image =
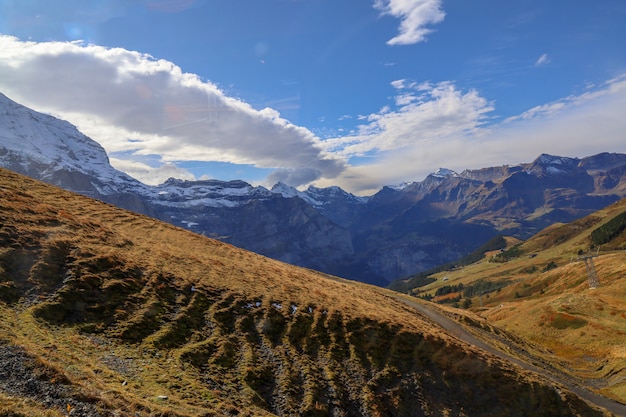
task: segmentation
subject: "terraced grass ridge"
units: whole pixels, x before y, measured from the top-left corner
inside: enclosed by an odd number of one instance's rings
[[[339,279],[265,258],[229,245],[44,184],[0,168],[0,416],[275,416],[607,416],[563,387],[460,340],[383,289]]]

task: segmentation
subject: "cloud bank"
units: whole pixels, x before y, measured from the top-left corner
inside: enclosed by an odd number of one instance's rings
[[[218,161],[253,165],[262,168],[275,168],[289,174],[281,177],[293,186],[302,185],[295,180],[301,178],[309,182],[322,177],[334,178],[346,167],[343,159],[325,152],[319,139],[308,130],[290,123],[272,109],[255,110],[245,102],[227,96],[213,84],[202,80],[196,75],[185,73],[173,63],[143,54],[119,48],[107,48],[75,42],[23,42],[14,37],[0,36],[0,87],[5,94],[23,104],[61,117],[78,126],[81,131],[100,142],[110,153],[123,152],[139,155],[159,155],[163,163],[182,161]]]
[[[458,171],[533,161],[541,152],[570,157],[586,157],[602,152],[626,152],[626,119],[623,111],[626,107],[626,73],[599,85],[590,87],[587,91],[530,109],[522,114],[495,123],[492,119],[496,103],[490,103],[475,91],[461,92],[452,83],[426,84],[417,85],[403,80],[393,82],[399,92],[395,102],[400,105],[394,110],[386,109],[366,119],[369,123],[362,126],[360,134],[354,136],[334,139],[328,143],[330,149],[352,159],[353,163],[332,182],[320,181],[319,186],[338,185],[359,194],[368,195],[377,191],[381,185],[395,184],[410,180],[420,181],[441,166]],[[408,86],[414,93],[404,91]]]

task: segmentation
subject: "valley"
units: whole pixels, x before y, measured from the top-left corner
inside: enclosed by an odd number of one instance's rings
[[[416,302],[406,298],[400,299],[439,325],[447,331],[464,341],[520,366],[525,369],[542,375],[567,388],[583,399],[606,409],[616,415],[626,415],[626,406],[621,402],[612,400],[603,396],[596,394],[587,387],[597,387],[597,383],[588,379],[579,379],[550,364],[557,358],[547,360],[536,353],[536,349],[530,344],[511,335],[502,335],[502,331],[480,321],[473,321],[478,318],[457,313],[459,311],[448,311],[449,318],[444,312],[439,311],[431,306]]]
[[[410,292],[419,297],[431,299],[436,302],[461,305],[492,324],[515,334],[535,345],[537,354],[555,364],[560,370],[607,395],[624,402],[624,364],[623,345],[626,322],[622,315],[625,292],[624,271],[626,234],[621,230],[606,227],[622,217],[626,209],[626,201],[622,200],[591,215],[568,224],[556,224],[523,242],[514,243],[504,252],[493,251],[480,261],[454,270],[441,271],[431,275],[428,283],[414,287]],[[597,247],[592,236],[606,230],[616,230],[611,239]],[[590,279],[592,273],[598,281],[597,287]],[[586,265],[585,258],[591,258],[591,263]]]

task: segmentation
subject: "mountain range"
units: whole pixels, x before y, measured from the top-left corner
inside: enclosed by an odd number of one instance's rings
[[[190,181],[171,179],[157,186],[146,185],[112,167],[104,150],[99,144],[81,133],[70,123],[25,107],[0,94],[0,166],[90,197],[171,223],[278,260],[348,278],[384,286],[393,281],[460,258],[495,236],[502,234],[525,238],[553,223],[571,221],[608,205],[626,195],[626,154],[604,153],[580,159],[543,154],[530,163],[456,172],[442,168],[420,181],[384,187],[376,194],[366,197],[356,196],[337,187],[322,188],[310,187],[302,192],[280,182],[270,189],[237,180],[231,181],[208,180]]]

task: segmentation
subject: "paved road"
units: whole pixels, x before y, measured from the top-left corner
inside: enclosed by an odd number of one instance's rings
[[[543,369],[512,356],[486,343],[470,333],[462,326],[426,304],[418,302],[399,296],[394,296],[395,299],[404,303],[415,309],[421,314],[437,324],[454,336],[468,343],[506,360],[514,363],[525,369],[539,374],[563,386],[581,398],[612,413],[617,416],[626,417],[626,405],[617,402],[592,392],[584,388],[574,384],[565,377],[557,374],[554,372]]]

